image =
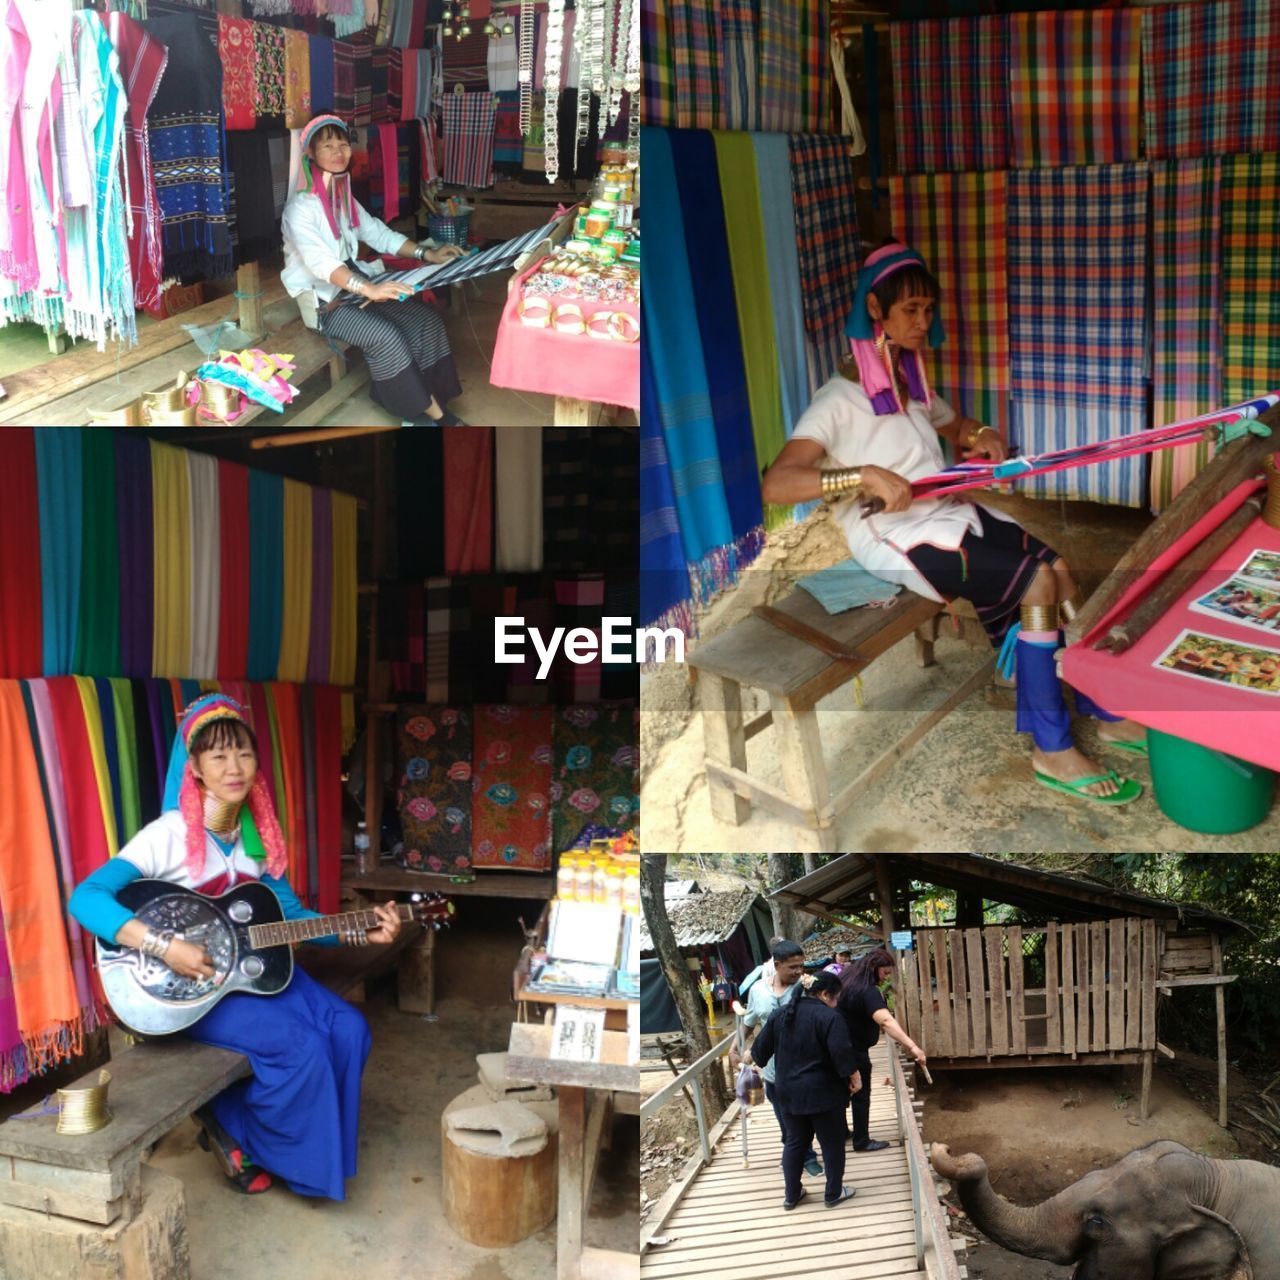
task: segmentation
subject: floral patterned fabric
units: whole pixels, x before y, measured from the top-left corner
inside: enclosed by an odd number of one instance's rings
[[[434,704],[402,707],[397,716],[398,755],[400,770],[397,798],[404,842],[398,862],[407,869],[436,873],[457,871],[471,866],[472,754],[471,710]]]
[[[256,57],[254,65],[254,108],[257,115],[283,115],[285,111],[285,46],[283,29],[264,23],[252,23]]]
[[[554,776],[550,790],[553,820],[553,847],[557,853],[569,850],[587,825],[596,824],[622,831],[637,826],[639,819],[639,785],[638,709],[634,703],[571,704],[557,710],[554,729]]]
[[[223,102],[227,130],[253,130],[256,124],[254,84],[256,57],[252,23],[246,20],[218,14],[219,31],[218,46],[223,69]]]
[[[507,704],[483,704],[475,707],[472,792],[473,812],[472,852],[474,866],[546,871],[551,865],[551,828],[549,795],[552,782],[552,730],[554,709],[547,706],[518,706]]]

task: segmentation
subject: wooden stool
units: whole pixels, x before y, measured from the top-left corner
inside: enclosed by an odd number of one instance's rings
[[[558,1190],[557,1167],[558,1146],[554,1104],[492,1101],[484,1086],[475,1086],[448,1103],[442,1118],[442,1192],[446,1218],[459,1236],[473,1244],[488,1248],[504,1247],[520,1241],[556,1219]]]
[[[947,698],[887,748],[836,795],[831,795],[817,720],[817,702],[857,676],[902,639],[915,635],[919,666],[932,666],[942,604],[903,590],[891,606],[858,608],[831,616],[810,593],[796,589],[772,608],[821,636],[846,656],[837,658],[759,616],[749,616],[695,649],[687,664],[696,671],[703,717],[709,790],[713,815],[737,826],[748,819],[754,802],[796,824],[796,850],[835,852],[835,819],[885,774],[933,726],[988,679],[995,659],[988,659]],[[746,741],[773,724],[785,789],[781,790],[747,773]],[[743,685],[767,692],[771,708],[748,724],[743,724],[741,690]]]

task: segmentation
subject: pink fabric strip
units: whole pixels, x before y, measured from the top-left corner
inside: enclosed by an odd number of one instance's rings
[[[384,221],[389,223],[399,217],[399,172],[395,124],[384,124],[377,125],[379,135],[383,174],[384,202]]]

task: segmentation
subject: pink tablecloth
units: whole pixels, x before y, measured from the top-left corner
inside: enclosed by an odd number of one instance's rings
[[[1064,678],[1114,713],[1125,715],[1144,725],[1280,771],[1280,697],[1154,668],[1153,664],[1184,628],[1247,645],[1276,649],[1276,638],[1232,621],[1190,611],[1190,603],[1225,582],[1255,548],[1280,552],[1280,532],[1255,519],[1242,535],[1188,586],[1168,613],[1130,649],[1117,656],[1090,647],[1153,582],[1150,577],[1134,586],[1088,636],[1066,651],[1063,662]],[[1151,566],[1153,574],[1178,563],[1182,555],[1225,519],[1258,487],[1253,481],[1238,487]]]
[[[522,324],[516,310],[521,296],[520,284],[539,267],[534,263],[510,292],[498,329],[490,380],[495,386],[626,407],[639,411],[639,344],[569,334]],[[580,299],[554,297],[548,300],[553,309],[561,302],[576,302],[586,318],[604,306]],[[639,322],[638,304],[617,304],[608,309],[626,311]]]

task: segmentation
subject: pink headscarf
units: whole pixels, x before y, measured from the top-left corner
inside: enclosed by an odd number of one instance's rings
[[[340,240],[339,213],[345,213],[347,224],[354,228],[359,225],[358,209],[353,199],[349,173],[332,174],[328,185],[323,181],[322,171],[313,169],[308,149],[312,139],[319,130],[327,126],[334,126],[350,136],[349,126],[339,117],[330,113],[312,118],[301,131],[300,146],[302,153],[298,190],[315,194],[320,201],[334,238]]]

